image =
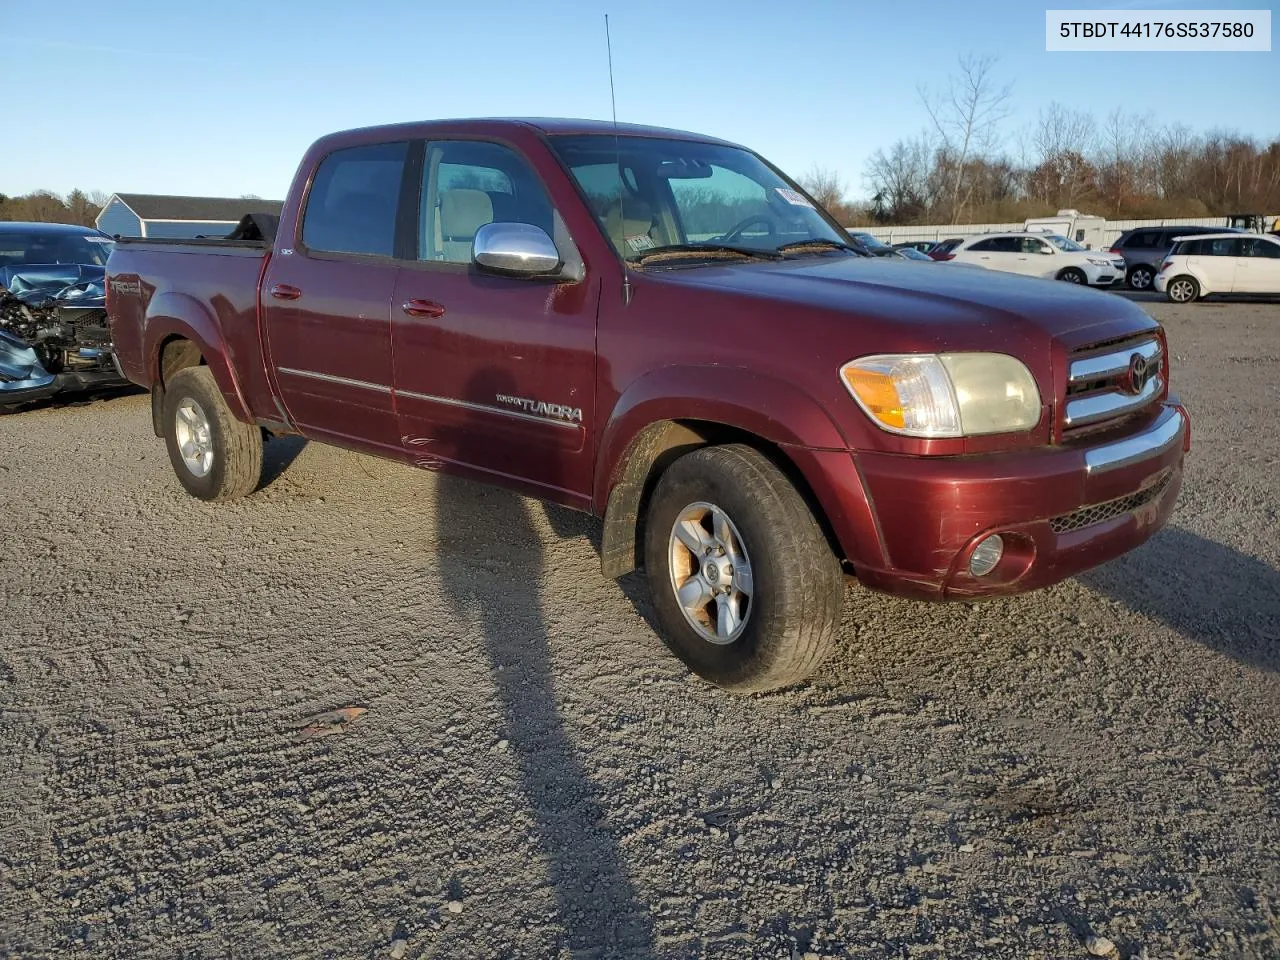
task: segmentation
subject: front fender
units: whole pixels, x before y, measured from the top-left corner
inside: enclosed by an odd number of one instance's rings
[[[238,380],[226,354],[224,340],[216,319],[207,306],[188,294],[167,291],[158,294],[149,302],[145,321],[144,354],[153,387],[161,381],[160,360],[161,346],[173,335],[193,341],[199,348],[204,362],[210,369],[233,415],[242,422],[252,422]]]
[[[618,399],[603,435],[598,454],[594,500],[596,511],[603,511],[611,489],[620,474],[628,447],[647,425],[661,421],[694,420],[717,423],[743,430],[774,444],[846,451],[850,445],[828,413],[817,400],[793,384],[740,367],[699,365],[695,366],[669,366],[648,372],[631,383]]]

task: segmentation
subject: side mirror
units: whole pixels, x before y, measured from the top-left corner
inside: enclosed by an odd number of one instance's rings
[[[484,270],[509,276],[530,277],[554,275],[563,264],[560,255],[550,236],[543,229],[530,224],[506,222],[492,222],[480,227],[474,236],[471,261]]]
[[[1056,252],[1050,245],[1045,247],[1041,247],[1040,252],[1043,255],[1052,255]]]

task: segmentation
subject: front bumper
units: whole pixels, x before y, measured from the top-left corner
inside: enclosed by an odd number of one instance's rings
[[[952,458],[913,457],[875,453],[853,454],[856,481],[825,476],[813,484],[843,550],[860,580],[870,587],[897,594],[935,600],[976,598],[1016,593],[1047,586],[1119,556],[1146,541],[1169,521],[1180,488],[1184,453],[1189,446],[1189,419],[1178,402],[1157,405],[1138,428],[1094,442],[1005,454]],[[979,541],[997,532],[1005,541],[1004,557],[990,574],[979,578],[969,571],[969,558]],[[828,469],[838,469],[835,458],[821,458]],[[836,454],[846,458],[841,468],[849,474],[848,454]],[[870,531],[878,542],[868,543]]]
[[[15,338],[7,335],[0,335],[0,407],[11,406],[45,399],[63,392],[87,391],[128,383],[118,372],[89,370],[68,372],[56,374],[48,372],[41,364],[38,356],[33,349]]]

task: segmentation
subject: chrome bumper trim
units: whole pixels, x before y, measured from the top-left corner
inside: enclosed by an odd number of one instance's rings
[[[1176,408],[1170,407],[1147,431],[1124,440],[1086,450],[1085,455],[1086,472],[1091,475],[1121,468],[1162,455],[1175,445],[1182,442],[1186,425],[1182,413]]]

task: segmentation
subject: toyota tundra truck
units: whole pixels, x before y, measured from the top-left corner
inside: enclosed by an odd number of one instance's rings
[[[668,646],[697,674],[732,691],[763,691],[801,682],[832,651],[846,604],[845,580],[921,600],[975,600],[1045,587],[1135,548],[1166,524],[1179,491],[1190,420],[1169,389],[1169,356],[1163,328],[1126,299],[1061,283],[867,256],[803,189],[756,153],[719,139],[662,129],[571,120],[464,120],[380,126],[324,136],[302,159],[278,222],[259,217],[225,240],[119,240],[108,262],[108,309],[116,354],[127,377],[150,390],[154,432],[165,441],[175,475],[190,494],[213,502],[244,496],[261,484],[263,442],[286,433],[502,486],[602,518],[602,572],[612,579],[643,568],[657,626]]]

